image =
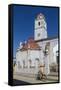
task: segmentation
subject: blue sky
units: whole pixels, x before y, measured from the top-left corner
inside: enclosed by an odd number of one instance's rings
[[[44,14],[47,24],[47,29],[48,37],[51,37],[58,36],[58,8],[53,8],[43,7],[39,7],[25,6],[17,6],[19,5],[15,6],[14,4],[13,9],[13,56],[15,57],[16,50],[19,46],[20,41],[21,42],[25,42],[24,41],[28,40],[29,37],[34,37],[34,25],[35,17],[38,16],[36,15],[40,13]]]

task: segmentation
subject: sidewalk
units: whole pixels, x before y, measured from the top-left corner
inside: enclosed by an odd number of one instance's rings
[[[52,76],[48,76],[46,81],[46,79],[44,80],[38,80],[34,78],[28,77],[23,76],[15,74],[14,76],[13,74],[13,78],[17,80],[26,81],[24,82],[33,83],[31,84],[36,83],[45,83],[54,82],[58,82],[58,77],[53,76],[55,77]]]

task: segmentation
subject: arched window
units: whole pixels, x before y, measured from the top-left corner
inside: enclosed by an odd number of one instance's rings
[[[20,69],[21,68],[20,61],[18,61],[18,69]]]
[[[59,54],[58,56],[59,52],[57,50],[56,52],[56,61],[58,65],[59,61]]]
[[[39,58],[34,59],[36,60],[36,67],[39,67],[40,66],[40,62]]]
[[[31,69],[32,63],[31,58],[29,61],[29,66]]]
[[[23,60],[23,68],[25,68],[25,60]]]

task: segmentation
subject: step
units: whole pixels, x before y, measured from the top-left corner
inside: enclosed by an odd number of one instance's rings
[[[47,76],[47,79],[50,80],[58,80],[58,76]]]
[[[52,72],[47,76],[58,76],[58,72]]]

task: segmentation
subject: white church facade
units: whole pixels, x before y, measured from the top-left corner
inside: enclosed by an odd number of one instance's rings
[[[30,76],[37,75],[40,70],[44,73],[46,74],[44,75],[49,75],[51,73],[50,66],[54,64],[55,65],[58,67],[58,37],[56,37],[48,38],[47,31],[47,26],[48,26],[45,19],[44,15],[42,13],[38,14],[35,20],[34,31],[34,40],[33,38],[27,39],[29,40],[23,43],[21,42],[19,47],[16,52],[16,67],[15,72],[20,73],[18,74]],[[58,70],[57,68],[56,71]]]

